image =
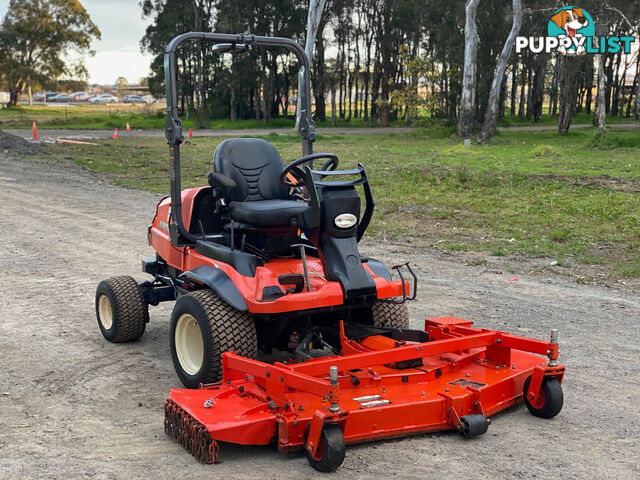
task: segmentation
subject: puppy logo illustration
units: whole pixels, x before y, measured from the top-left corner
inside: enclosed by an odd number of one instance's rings
[[[587,37],[593,37],[595,33],[593,21],[589,13],[585,9],[569,6],[559,10],[552,15],[548,24],[548,35],[558,37],[560,45],[557,50],[563,55],[570,54],[582,55],[585,51]]]

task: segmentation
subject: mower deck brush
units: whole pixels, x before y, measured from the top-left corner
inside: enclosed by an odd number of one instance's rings
[[[223,354],[223,381],[196,389],[173,389],[165,404],[165,431],[203,463],[217,463],[219,441],[247,445],[266,445],[275,440],[281,453],[304,449],[310,464],[319,471],[332,471],[343,462],[346,444],[429,431],[455,429],[468,438],[487,432],[490,421],[488,417],[523,400],[534,415],[548,419],[559,413],[563,402],[561,386],[565,368],[557,364],[557,337],[553,331],[551,342],[546,342],[512,335],[498,331],[473,328],[471,322],[453,317],[426,319],[424,331],[400,330],[350,339],[340,323],[341,355],[315,358],[304,362],[267,364],[230,353]],[[356,330],[347,326],[347,334]]]

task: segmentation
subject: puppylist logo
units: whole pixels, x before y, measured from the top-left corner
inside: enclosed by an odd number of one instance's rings
[[[556,51],[563,55],[576,55],[604,53],[617,53],[622,49],[623,53],[628,54],[631,50],[631,45],[636,39],[631,36],[624,36],[596,37],[594,21],[591,16],[585,9],[572,6],[567,6],[556,11],[550,18],[548,22],[546,37],[516,37],[516,53],[520,53],[524,50],[528,50],[534,53],[549,53]]]

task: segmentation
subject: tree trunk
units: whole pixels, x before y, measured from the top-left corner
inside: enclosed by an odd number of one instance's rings
[[[577,58],[565,57],[562,59],[561,72],[560,89],[558,131],[559,135],[564,135],[568,133],[570,126],[573,108],[575,107],[576,96],[577,64]]]
[[[527,82],[527,78],[530,67],[527,65],[523,64],[521,79],[521,86],[519,104],[518,113],[518,117],[522,119],[525,117],[525,103],[526,97],[525,90]]]
[[[512,0],[512,6],[513,18],[511,30],[505,42],[497,63],[495,73],[492,82],[483,127],[480,137],[481,141],[487,141],[494,135],[496,127],[500,98],[501,89],[504,75],[512,50],[514,44],[522,23],[522,7],[521,0]]]
[[[598,127],[598,132],[603,135],[606,134],[606,101],[605,97],[606,83],[606,78],[604,64],[607,58],[602,54],[598,54],[597,57],[598,66],[597,75],[597,89],[595,105],[594,126]]]
[[[310,67],[313,63],[313,49],[322,15],[327,0],[310,0],[307,19],[307,29],[305,41],[305,51]],[[298,87],[298,96],[296,112],[296,129],[299,124],[301,107],[300,98],[300,93],[303,89],[302,82],[302,78],[299,78]]]
[[[558,58],[554,62],[554,67],[550,95],[549,114],[554,118],[557,114],[557,109],[558,87],[559,82],[558,69]]]
[[[206,89],[204,68],[204,64],[206,53],[206,43],[200,42],[199,48],[196,52],[195,63],[196,61],[195,72],[196,82],[194,90],[194,100],[196,113],[195,126],[198,129],[209,128],[209,121],[206,108]],[[194,2],[194,7],[195,31],[207,31],[203,27],[206,19],[201,18],[201,9],[198,2]]]
[[[327,77],[325,59],[325,46],[323,36],[324,29],[327,22],[321,22],[318,28],[316,39],[316,52],[315,59],[313,63],[314,67],[314,75],[311,76],[312,80],[313,93],[316,107],[315,112],[315,118],[320,121],[326,121],[326,103]]]
[[[636,69],[633,82],[632,87],[629,93],[625,116],[630,118],[631,110],[631,106],[633,101],[633,97],[636,92],[637,87],[640,73],[640,62],[636,62]]]
[[[640,81],[638,81],[636,85],[635,94],[635,109],[634,116],[636,120],[640,119]],[[640,54],[637,59],[638,63],[638,69],[640,72]]]
[[[475,114],[476,106],[475,97],[477,65],[477,53],[478,39],[476,19],[476,13],[480,0],[467,0],[465,6],[465,39],[464,60],[462,86],[458,127],[458,135],[463,138],[469,138],[473,133],[475,129]]]
[[[331,126],[334,127],[336,126],[336,89],[335,78],[334,80],[331,84],[331,104],[332,108],[331,121]]]
[[[536,70],[534,76],[533,85],[532,100],[533,110],[532,114],[535,122],[539,122],[541,120],[542,114],[544,95],[544,88],[547,64],[548,60],[547,56],[544,54],[540,54],[537,61]]]
[[[516,112],[515,108],[516,106],[517,88],[517,81],[518,59],[517,55],[514,59],[511,75],[511,94],[510,115],[514,117]]]

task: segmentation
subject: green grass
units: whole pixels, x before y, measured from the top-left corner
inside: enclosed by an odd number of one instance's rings
[[[393,239],[411,238],[416,242],[449,251],[479,251],[496,257],[516,254],[531,257],[547,257],[564,264],[564,256],[573,256],[577,265],[596,265],[610,270],[617,278],[640,276],[640,221],[640,174],[640,137],[636,131],[623,129],[609,132],[604,147],[591,129],[576,130],[561,138],[552,132],[503,132],[487,145],[465,147],[438,128],[408,134],[362,135],[319,135],[316,151],[327,151],[337,154],[343,167],[352,167],[359,163],[366,165],[376,201],[376,212],[368,234]],[[163,140],[126,138],[118,141],[100,141],[100,146],[58,145],[51,147],[55,155],[110,175],[116,183],[130,185],[163,193],[168,191],[168,152]],[[223,139],[199,138],[182,146],[183,188],[206,184],[214,148]],[[273,143],[287,162],[300,156],[299,140],[293,135],[270,134],[264,137]]]
[[[0,108],[0,128],[30,128],[34,120],[40,128],[49,129],[57,128],[72,129],[104,129],[125,128],[127,122],[135,129],[163,129],[165,125],[165,117],[164,104],[142,105],[123,104],[109,105],[91,105],[80,103],[66,107],[53,104],[46,106],[40,105],[9,108]],[[279,117],[266,122],[254,119],[242,119],[232,123],[228,118],[210,120],[210,129],[294,129],[294,119]],[[431,118],[424,112],[415,122],[415,126],[434,131],[440,131],[440,135],[448,136],[455,132],[455,120]],[[499,126],[507,127],[539,125],[552,126],[557,124],[557,119],[544,114],[540,122],[520,118],[516,116],[506,116],[499,120]],[[335,127],[345,127],[358,128],[379,126],[377,121],[364,121],[362,117],[358,118],[353,117],[349,120],[338,116]],[[572,119],[573,124],[591,124],[593,116],[581,113]],[[195,128],[194,116],[181,118],[185,129]],[[607,117],[607,123],[629,123],[634,121],[630,118]],[[317,127],[326,128],[331,126],[331,112],[327,111],[327,120],[315,123]],[[399,119],[390,123],[392,127],[406,126],[406,121]]]
[[[163,129],[165,125],[165,116],[164,105],[160,104],[147,105],[128,105],[124,104],[108,105],[97,105],[73,104],[67,107],[53,105],[49,106],[23,106],[11,108],[0,108],[0,127],[7,128],[31,128],[33,120],[37,122],[39,128],[50,129],[124,129],[127,122],[135,129]],[[294,129],[296,123],[292,118],[278,117],[266,122],[262,120],[250,119],[243,119],[232,122],[228,119],[215,119],[210,121],[210,129]],[[336,126],[357,128],[378,126],[378,122],[366,122],[361,118],[354,118],[350,120],[337,118]],[[194,116],[181,118],[184,129],[195,128]],[[331,127],[330,114],[326,121],[316,123],[320,127]],[[406,126],[402,120],[393,121],[392,126]]]
[[[525,126],[536,125],[542,125],[553,126],[557,125],[558,119],[547,114],[543,114],[540,121],[535,123],[533,119],[520,118],[516,115],[506,115],[498,120],[498,125],[505,127]],[[577,113],[571,120],[572,124],[587,124],[591,125],[593,121],[593,114]],[[607,115],[606,120],[608,124],[619,123],[633,123],[635,120],[631,117],[620,117]],[[547,107],[544,108],[545,112],[547,111]]]

